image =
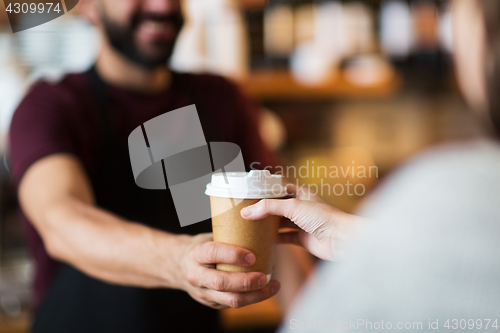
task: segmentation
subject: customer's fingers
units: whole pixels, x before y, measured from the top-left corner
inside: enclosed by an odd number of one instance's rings
[[[295,185],[295,184],[288,183],[285,185],[287,193],[293,197],[297,198],[301,200],[317,201],[321,202],[322,201],[317,195],[312,193],[309,189],[308,187]]]
[[[216,242],[206,242],[198,245],[193,248],[190,253],[192,259],[201,264],[213,264],[222,263],[240,266],[250,266],[254,264],[256,259],[254,254],[248,250],[240,247]]]
[[[297,211],[297,207],[304,207],[300,200],[294,198],[292,199],[264,199],[253,205],[245,207],[241,210],[241,214],[243,218],[250,220],[257,220],[262,219],[270,215],[274,215],[283,216],[292,220],[293,221],[292,217],[295,213]]]
[[[207,296],[215,302],[224,306],[228,306],[234,308],[238,308],[263,301],[277,294],[280,288],[280,284],[277,280],[272,280],[266,287],[256,291],[247,292],[243,293],[223,292],[212,290],[207,290]]]
[[[208,268],[204,268],[200,271],[198,283],[199,281],[198,287],[202,287],[222,292],[248,292],[258,290],[264,288],[268,283],[268,278],[264,273],[258,272],[250,272],[246,273],[242,272],[226,272]]]
[[[246,207],[241,210],[242,217],[248,220],[259,220],[271,215],[284,216],[290,220],[299,227],[308,233],[314,236],[319,236],[327,228],[331,222],[331,217],[333,208],[323,203],[311,201],[306,201],[294,198],[292,199],[264,199],[253,205]]]

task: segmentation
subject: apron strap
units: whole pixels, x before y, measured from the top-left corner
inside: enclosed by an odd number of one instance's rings
[[[93,94],[96,99],[101,118],[101,139],[105,146],[110,144],[114,141],[113,132],[113,128],[111,120],[110,109],[111,104],[107,92],[107,88],[105,83],[98,74],[94,64],[88,73],[89,77],[90,86]]]
[[[180,90],[186,94],[189,100],[189,103],[195,104],[197,109],[200,120],[204,132],[206,143],[211,142],[224,141],[224,138],[221,137],[221,133],[210,111],[210,107],[205,102],[203,98],[200,98],[200,92],[193,88],[195,85],[191,84],[188,79],[188,76],[180,77],[180,75],[173,73],[172,79],[172,83],[177,85]]]

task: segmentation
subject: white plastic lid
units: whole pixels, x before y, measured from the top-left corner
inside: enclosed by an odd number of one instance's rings
[[[205,194],[210,196],[226,198],[245,199],[283,198],[287,195],[286,189],[283,184],[281,175],[272,175],[269,170],[253,170],[248,173],[244,172],[239,172],[217,173],[212,175],[211,181],[206,188]]]

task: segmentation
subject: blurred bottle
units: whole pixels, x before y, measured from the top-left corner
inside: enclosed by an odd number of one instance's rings
[[[343,2],[343,9],[342,13],[343,19],[344,43],[344,56],[349,57],[365,54],[373,53],[376,49],[375,26],[375,16],[372,8],[365,3],[358,1],[353,1],[349,0]]]
[[[412,17],[411,17],[409,4],[405,1],[401,1],[385,1],[381,4],[380,11],[380,37],[381,49],[385,55],[395,61],[403,61],[407,59],[411,52],[413,41],[412,30]]]
[[[342,63],[343,75],[345,80],[356,86],[368,86],[380,84],[389,81],[394,75],[393,67],[388,63],[384,56],[380,55],[378,44],[376,25],[376,14],[377,6],[371,2],[349,1],[343,2],[343,6],[344,54],[344,59]]]
[[[452,57],[453,47],[452,19],[451,8],[451,1],[447,0],[441,0],[438,4],[438,29],[439,51],[439,64],[442,69],[442,78],[445,85],[448,81],[449,73],[453,71],[453,61]]]
[[[452,24],[451,9],[451,3],[448,1],[443,1],[439,8],[439,35],[440,47],[447,52],[451,54],[453,46]]]
[[[412,20],[414,27],[414,45],[416,53],[422,52],[423,53],[431,53],[436,51],[439,45],[438,32],[438,26],[437,7],[435,1],[425,0],[414,0],[412,3],[412,14],[413,18]]]
[[[266,67],[268,65],[266,59],[266,53],[264,47],[264,15],[265,9],[261,7],[262,8],[247,8],[244,12],[244,16],[246,21],[248,34],[249,38],[249,47],[250,65],[251,69],[260,68]]]
[[[338,65],[344,53],[344,43],[342,6],[339,1],[328,0],[312,2],[303,0],[297,3],[294,9],[295,24],[295,49],[291,59],[291,69],[295,78],[303,84],[316,85],[330,81],[337,75],[338,69]]]
[[[179,37],[171,62],[172,69],[189,72],[211,72],[238,80],[245,78],[248,73],[248,42],[245,24],[241,13],[235,0],[189,0],[186,7],[187,11],[187,20],[184,28]]]
[[[294,4],[294,42],[296,46],[313,41],[315,37],[315,8],[313,0],[296,0]]]
[[[203,0],[210,3],[207,20],[207,66],[208,70],[238,80],[244,79],[248,74],[248,38],[244,21],[236,0]]]
[[[267,59],[274,66],[279,66],[288,65],[288,60],[294,49],[294,12],[291,0],[271,0],[264,12],[264,48]]]
[[[189,72],[201,72],[205,70],[205,65],[207,54],[205,32],[205,23],[206,1],[201,0],[185,0],[185,22],[176,42],[174,52],[170,61],[171,68],[178,71]]]
[[[345,55],[344,47],[345,41],[343,25],[343,13],[341,1],[335,0],[323,0],[325,1],[320,1],[316,4],[314,13],[315,23],[314,29],[315,41],[332,59],[340,60]]]
[[[413,26],[413,38],[414,42],[413,47],[413,54],[414,66],[422,69],[429,73],[435,71],[439,70],[439,48],[438,25],[437,6],[435,2],[430,0],[413,0],[411,4],[411,10]]]

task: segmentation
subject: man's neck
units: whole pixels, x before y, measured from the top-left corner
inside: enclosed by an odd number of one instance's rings
[[[96,63],[96,67],[99,74],[106,83],[122,88],[148,94],[153,94],[165,91],[169,88],[171,81],[171,72],[166,66],[153,69],[149,69],[136,65],[113,49],[105,41]]]

